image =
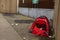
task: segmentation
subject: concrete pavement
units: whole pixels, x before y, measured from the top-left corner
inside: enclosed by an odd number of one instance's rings
[[[18,34],[11,26],[5,19],[1,13],[0,15],[0,40],[22,40],[20,36]]]

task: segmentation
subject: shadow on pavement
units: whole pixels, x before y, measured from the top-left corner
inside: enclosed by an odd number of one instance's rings
[[[15,20],[16,23],[25,23],[29,24],[35,21],[31,20]]]

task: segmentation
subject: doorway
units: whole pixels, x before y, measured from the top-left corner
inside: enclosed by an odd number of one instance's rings
[[[54,11],[54,5],[55,1],[53,0],[39,0],[39,3],[37,4],[32,4],[32,0],[27,1],[29,0],[26,0],[22,1],[24,0],[19,0],[19,10],[18,10],[20,14],[22,14],[26,16],[32,17],[36,19],[38,17],[42,16],[42,15],[46,16],[49,20],[51,28],[52,31],[50,32],[55,31],[54,30],[53,23]],[[55,33],[53,32],[53,33],[51,35]],[[54,38],[54,35],[53,36]]]

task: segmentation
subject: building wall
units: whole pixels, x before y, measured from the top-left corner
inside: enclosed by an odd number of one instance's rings
[[[5,13],[17,13],[17,0],[0,0],[0,12]]]
[[[55,9],[47,9],[35,8],[21,8],[20,6],[19,11],[19,13],[24,15],[36,18],[43,15],[47,16],[50,20],[50,17],[52,19],[53,18],[54,10]]]

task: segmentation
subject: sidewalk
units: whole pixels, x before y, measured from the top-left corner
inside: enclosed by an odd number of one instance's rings
[[[20,36],[23,40],[25,39],[26,40],[39,40],[39,37],[36,36],[30,33],[29,34],[29,29],[31,26],[35,19],[33,19],[33,18],[22,15],[18,14],[3,14],[4,17],[9,23],[16,31]],[[12,24],[13,24],[13,25],[12,26]],[[17,25],[16,26],[16,24],[17,24]]]
[[[22,40],[18,34],[10,25],[4,18],[0,13],[0,40]]]

